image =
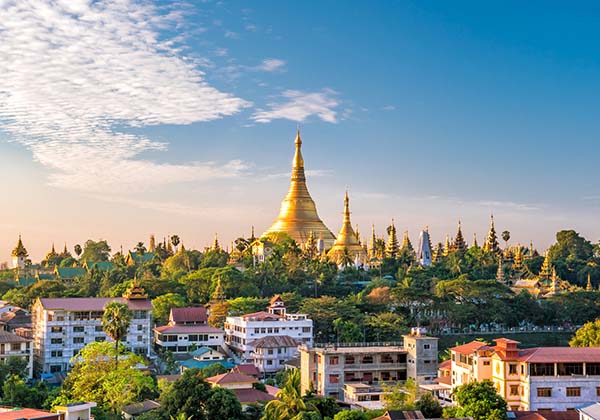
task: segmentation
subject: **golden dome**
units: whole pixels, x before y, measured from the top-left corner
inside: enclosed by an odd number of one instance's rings
[[[332,248],[328,253],[328,257],[337,264],[342,264],[346,253],[350,255],[353,261],[358,257],[359,261],[364,263],[366,256],[365,250],[358,239],[356,234],[352,227],[350,218],[349,201],[348,193],[346,192],[344,203],[344,212],[343,223],[336,240]]]

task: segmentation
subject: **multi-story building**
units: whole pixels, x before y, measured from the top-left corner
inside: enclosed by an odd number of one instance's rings
[[[378,384],[405,381],[408,377],[420,382],[432,381],[437,372],[437,338],[426,336],[418,329],[413,329],[410,335],[403,335],[404,341],[399,343],[352,345],[301,346],[300,351],[301,388],[303,393],[312,388],[318,395],[333,396],[340,399],[344,398],[344,385],[349,384],[360,384],[369,385],[371,390]],[[361,401],[376,401],[371,399],[382,393],[378,391],[370,391],[361,395]],[[347,394],[358,394],[366,388],[347,389]]]
[[[30,378],[33,376],[33,351],[32,340],[26,338],[6,331],[0,331],[0,364],[5,364],[8,358],[13,357],[21,358],[27,362],[27,371]]]
[[[275,366],[283,367],[283,362],[288,359],[297,356],[297,348],[298,344],[312,345],[313,339],[313,321],[304,314],[288,314],[285,305],[280,296],[274,296],[271,300],[267,312],[260,312],[248,314],[241,316],[227,317],[225,322],[226,342],[235,355],[243,363],[252,363],[263,373],[269,373],[275,371]],[[267,337],[281,337],[274,340],[283,343],[280,347],[271,347],[271,340],[260,340]],[[291,343],[296,343],[296,351],[293,347]],[[253,344],[258,346],[256,349]]]
[[[452,388],[473,381],[491,380],[495,384],[499,394],[507,401],[509,409],[513,411],[534,410],[554,410],[558,411],[571,410],[586,404],[600,401],[600,348],[542,347],[523,349],[518,348],[519,342],[503,338],[495,339],[496,345],[492,346],[479,342],[473,342],[451,349],[452,357]]]
[[[105,306],[111,302],[116,301],[126,304],[132,312],[133,316],[124,344],[132,351],[137,354],[149,355],[151,350],[151,312],[154,308],[141,287],[133,285],[122,298],[38,298],[34,304],[32,311],[34,344],[33,342],[35,369],[37,373],[54,373],[67,371],[70,366],[70,359],[89,343],[110,340],[102,329],[102,318]]]
[[[184,354],[195,348],[206,347],[219,351],[223,349],[225,332],[220,329],[212,327],[207,324],[208,318],[206,308],[202,307],[191,307],[187,308],[175,308],[171,309],[169,321],[167,325],[154,328],[154,341],[156,351],[169,350],[174,353]]]

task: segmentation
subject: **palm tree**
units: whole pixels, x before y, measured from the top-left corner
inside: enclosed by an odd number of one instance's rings
[[[502,232],[502,238],[505,242],[505,247],[508,248],[508,242],[510,239],[510,232],[506,230]]]
[[[180,239],[178,235],[172,235],[170,239],[173,246],[176,250],[180,242]]]
[[[81,245],[77,244],[74,247],[74,251],[78,258],[80,256],[82,252],[82,248]]]
[[[298,369],[294,369],[288,377],[282,389],[278,392],[277,397],[280,399],[270,401],[265,405],[264,414],[261,420],[289,420],[301,412],[318,411],[314,404],[306,401],[301,397],[300,382],[300,373]]]
[[[138,242],[134,249],[135,249],[136,252],[139,257],[140,255],[140,257],[145,254],[146,251],[146,247],[145,247],[143,242]]]
[[[102,327],[104,331],[109,337],[115,341],[115,370],[118,366],[119,342],[123,340],[126,337],[131,321],[133,315],[129,308],[126,304],[116,301],[112,301],[105,306],[102,321]]]
[[[345,268],[352,265],[354,261],[352,257],[352,255],[346,247],[344,247],[343,250],[340,260],[340,265]]]

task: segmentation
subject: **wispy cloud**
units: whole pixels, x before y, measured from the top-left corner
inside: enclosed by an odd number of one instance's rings
[[[127,127],[142,127],[160,124],[185,124],[216,119],[237,113],[250,103],[214,88],[206,83],[197,61],[181,56],[173,41],[161,38],[161,30],[180,23],[181,15],[176,12],[159,9],[149,2],[137,3],[126,0],[93,1],[89,0],[0,0],[0,31],[2,38],[0,45],[0,127],[13,139],[30,149],[35,160],[51,170],[50,181],[55,186],[91,191],[128,191],[145,184],[161,184],[233,176],[246,168],[245,164],[238,161],[221,164],[213,163],[165,164],[142,159],[140,153],[150,151],[164,151],[167,144],[154,141],[142,135],[129,133]]]
[[[326,122],[333,123],[337,123],[338,121],[336,108],[340,105],[337,94],[334,90],[326,88],[319,92],[308,93],[296,90],[287,90],[282,93],[283,101],[269,103],[269,110],[258,109],[251,117],[255,121],[261,123],[268,123],[275,119],[288,119],[293,121],[302,122],[311,116],[315,116]]]
[[[286,61],[279,59],[270,58],[262,61],[260,65],[250,68],[257,71],[273,72],[276,71],[282,71],[286,63]]]

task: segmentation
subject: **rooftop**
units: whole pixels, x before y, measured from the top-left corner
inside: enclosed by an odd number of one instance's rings
[[[178,323],[206,323],[208,319],[206,307],[186,307],[184,308],[172,308],[171,311],[170,318],[173,322]]]
[[[49,310],[82,311],[103,311],[106,304],[115,301],[127,304],[130,310],[152,310],[153,307],[150,301],[146,299],[142,300],[129,300],[121,297],[113,298],[76,298],[40,298],[39,301],[44,309]]]
[[[474,352],[481,349],[486,349],[493,350],[487,343],[479,341],[472,341],[472,342],[451,348],[450,350],[454,352],[467,355],[471,355]]]
[[[59,414],[57,413],[53,413],[36,409],[26,408],[6,408],[2,407],[0,410],[0,420],[26,420],[33,419],[58,418]]]
[[[286,335],[278,335],[276,336],[266,336],[253,341],[247,344],[255,348],[268,348],[291,347],[297,347],[302,342]]]
[[[405,354],[406,350],[401,343],[394,342],[392,343],[356,343],[339,345],[335,344],[329,344],[325,345],[321,344],[315,344],[312,350],[319,353],[351,354],[364,353],[378,353],[401,352]],[[308,347],[302,346],[303,349],[309,349]]]
[[[163,326],[154,328],[154,330],[160,333],[164,334],[169,333],[174,334],[197,333],[220,333],[224,334],[223,330],[207,325],[167,325]]]
[[[223,374],[214,376],[206,379],[206,381],[218,385],[232,383],[247,383],[251,384],[257,382],[256,378],[246,375],[242,373],[233,372],[229,372]]]

